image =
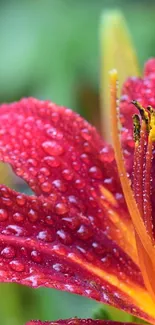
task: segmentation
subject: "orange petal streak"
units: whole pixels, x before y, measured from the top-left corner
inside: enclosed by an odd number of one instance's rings
[[[90,263],[85,262],[83,266],[83,260],[82,260],[72,253],[68,255],[68,258],[73,262],[82,266],[90,272],[91,272],[98,277],[102,278],[102,279],[118,289],[125,295],[127,299],[130,299],[130,303],[137,306],[137,308],[152,317],[153,320],[149,320],[154,324],[155,324],[155,312],[155,305],[149,294],[148,294],[146,290],[137,285],[130,280],[126,282],[121,281],[118,277],[114,275],[104,271],[95,266]],[[61,255],[61,250],[60,253]]]
[[[152,261],[145,250],[138,236],[136,236],[136,240],[138,252],[139,260],[141,269],[145,284],[153,299],[155,302],[155,280],[154,276],[155,272],[155,269],[153,265]]]
[[[103,203],[107,210],[106,212],[108,217],[111,221],[115,228],[114,227],[114,232],[112,236],[113,240],[115,240],[118,245],[126,252],[137,265],[139,265],[136,246],[134,230],[133,226],[130,220],[123,215],[123,218],[121,218],[121,213],[125,214],[125,211],[119,211],[119,214],[117,209],[119,208],[117,200],[115,198],[111,192],[107,190],[104,186],[100,187],[101,192],[104,196],[108,202],[104,201]],[[112,231],[112,226],[111,228],[111,233]],[[121,239],[120,241],[120,237],[121,235]]]

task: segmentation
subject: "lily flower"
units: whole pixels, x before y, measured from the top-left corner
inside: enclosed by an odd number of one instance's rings
[[[54,288],[74,293],[114,306],[154,324],[155,324],[155,281],[154,210],[155,153],[154,149],[155,133],[155,98],[154,94],[155,84],[155,59],[151,59],[146,63],[144,71],[144,78],[131,78],[126,81],[123,87],[119,105],[119,115],[116,106],[117,92],[116,82],[117,76],[116,71],[111,72],[111,111],[113,144],[114,149],[104,141],[95,128],[77,114],[69,109],[52,103],[48,101],[42,101],[32,98],[26,98],[14,103],[1,105],[0,112],[0,160],[11,165],[15,173],[27,182],[29,186],[35,194],[31,196],[19,192],[0,184],[0,282],[14,282],[36,288],[41,286]],[[53,323],[29,322],[28,325],[55,324],[107,325],[105,321],[72,319]],[[121,138],[119,132],[119,122],[119,118],[122,126]]]

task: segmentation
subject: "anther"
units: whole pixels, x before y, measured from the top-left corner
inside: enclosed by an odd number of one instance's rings
[[[146,109],[144,108],[143,107],[138,101],[134,100],[131,101],[131,102],[138,110],[140,114],[142,119],[146,124],[146,129],[149,134],[150,127],[149,126],[149,115]]]
[[[141,127],[139,115],[135,114],[133,116],[133,127],[134,125],[133,132],[133,136],[135,143],[139,143],[140,137],[140,133]]]
[[[155,143],[155,112],[154,110],[151,114],[150,121],[150,128],[149,139],[151,139],[153,143],[154,141]]]
[[[154,110],[153,110],[152,106],[148,105],[150,106],[147,106],[147,110],[151,113],[153,113]]]

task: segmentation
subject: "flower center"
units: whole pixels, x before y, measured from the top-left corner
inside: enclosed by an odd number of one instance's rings
[[[132,220],[135,231],[135,235],[139,260],[139,264],[145,284],[153,299],[155,302],[155,249],[152,228],[152,212],[150,199],[151,183],[152,148],[152,143],[155,142],[155,111],[150,107],[144,109],[138,102],[134,101],[133,104],[138,108],[140,115],[135,114],[133,118],[134,128],[135,151],[134,156],[133,188],[131,188],[130,181],[127,175],[124,161],[123,152],[121,147],[119,125],[119,119],[117,109],[117,71],[113,69],[110,73],[111,101],[111,110],[112,132],[113,143],[116,161],[121,184],[128,210]]]

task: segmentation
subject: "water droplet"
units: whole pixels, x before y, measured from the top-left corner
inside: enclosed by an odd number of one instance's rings
[[[87,164],[91,163],[90,162],[90,161],[89,157],[87,153],[83,153],[80,157],[84,163],[85,162]]]
[[[95,252],[100,255],[103,255],[105,253],[105,249],[101,244],[97,242],[93,242],[92,244],[92,248],[93,247]]]
[[[52,216],[49,215],[45,217],[45,222],[49,225],[53,225],[54,222]]]
[[[79,201],[75,196],[71,195],[68,197],[68,201],[72,204],[77,205],[79,205]]]
[[[25,132],[25,134],[26,138],[31,139],[32,137],[31,132],[27,132],[29,131]]]
[[[114,159],[114,152],[112,148],[108,147],[105,147],[101,149],[99,155],[99,159],[103,162],[107,162],[109,163],[113,161]]]
[[[25,147],[29,147],[30,143],[28,139],[23,139],[23,144]]]
[[[95,197],[89,196],[89,201],[92,207],[97,207],[98,205],[97,201],[93,198]]]
[[[91,148],[90,143],[86,142],[85,142],[83,146],[84,151],[87,153],[91,152],[92,149]]]
[[[31,125],[27,123],[24,124],[24,129],[29,130],[31,130]],[[31,136],[32,138],[32,135]]]
[[[111,178],[108,178],[104,179],[104,184],[112,184],[113,180],[112,176]]]
[[[60,263],[57,263],[53,264],[53,269],[58,272],[60,272],[62,268],[62,265]]]
[[[31,252],[31,257],[34,262],[39,263],[41,262],[41,257],[40,253],[35,250]]]
[[[76,179],[75,182],[75,186],[77,189],[81,189],[85,187],[85,181],[80,179]]]
[[[41,184],[41,188],[45,193],[49,193],[50,192],[52,188],[51,184],[47,181]]]
[[[15,256],[15,249],[13,247],[9,246],[5,247],[1,252],[1,255],[6,258],[8,259],[16,257]]]
[[[80,224],[80,221],[78,217],[65,217],[63,218],[62,219],[62,220],[69,229],[74,230],[78,229]]]
[[[44,183],[45,181],[45,176],[43,174],[39,174],[38,176],[38,180],[40,184]]]
[[[21,168],[16,168],[16,173],[18,176],[22,176],[24,172],[23,171]]]
[[[38,172],[36,169],[37,168],[31,167],[28,169],[30,173],[34,176],[36,176]]]
[[[13,214],[13,218],[15,222],[22,222],[24,219],[24,215],[23,215],[20,213],[17,212]]]
[[[81,253],[86,254],[86,250],[82,247],[78,245],[77,248]]]
[[[31,158],[27,160],[27,163],[33,166],[34,167],[38,166],[37,165],[37,161],[34,159]]]
[[[92,178],[97,179],[102,179],[103,175],[102,176],[102,172],[99,167],[95,166],[91,167],[89,170],[89,174]]]
[[[44,158],[44,162],[45,162],[49,165],[47,166],[54,167],[59,167],[60,165],[60,161],[58,157],[50,156],[48,156]]]
[[[4,205],[5,204],[7,206],[11,206],[12,205],[12,201],[8,198],[6,198],[2,197],[1,199]]]
[[[72,180],[73,178],[73,171],[69,169],[65,169],[62,171],[62,175],[65,180]]]
[[[77,232],[79,238],[83,240],[86,240],[92,237],[92,232],[90,228],[89,229],[87,225],[87,228],[85,225],[81,225]]]
[[[0,209],[0,223],[2,221],[6,221],[8,218],[8,214],[6,210],[2,209]]]
[[[123,202],[124,198],[122,193],[117,193],[116,192],[115,197],[117,201],[121,201],[121,199],[123,203],[124,201]]]
[[[59,156],[59,155],[63,154],[64,150],[63,148],[58,142],[54,141],[46,141],[42,143],[42,147],[47,154],[55,156]]]
[[[54,185],[59,191],[64,192],[68,189],[67,188],[63,182],[61,180],[57,179],[58,180],[54,180],[52,183],[52,185]]]
[[[29,221],[33,223],[34,222],[36,222],[38,218],[38,216],[37,212],[32,209],[30,209],[30,211],[28,213],[28,217]]]
[[[23,206],[24,206],[26,201],[24,196],[23,195],[19,195],[16,197],[16,201],[18,205]]]
[[[20,251],[23,257],[27,258],[28,254],[27,253],[27,249],[25,247],[21,247]]]
[[[52,241],[52,237],[51,232],[47,231],[49,230],[43,230],[45,231],[40,231],[37,236],[37,239],[47,242],[51,242]]]
[[[51,117],[52,121],[54,122],[58,122],[59,118],[59,116],[58,112],[52,112]]]
[[[61,241],[62,242],[66,245],[70,245],[72,243],[72,239],[70,235],[70,234],[67,233],[63,230],[58,230],[57,233],[58,236]]]
[[[0,189],[2,190],[0,190],[3,197],[7,197],[5,198],[9,197],[9,195],[8,190],[4,187],[2,188]]]
[[[54,203],[56,202],[57,198],[57,197],[56,193],[52,193],[48,196],[50,197],[50,201]]]
[[[8,232],[17,236],[19,236],[23,235],[23,228],[17,225],[8,225],[6,228],[7,231],[10,231]]]
[[[50,127],[46,132],[48,136],[54,139],[59,139],[60,141],[63,137],[63,134],[55,128],[54,127]]]
[[[79,163],[80,162],[74,161],[73,161],[72,165],[75,171],[79,171],[81,166]]]
[[[57,203],[55,207],[55,210],[58,215],[62,215],[68,212],[68,206],[67,208],[66,204],[62,203]]]
[[[85,128],[81,130],[81,135],[83,138],[83,139],[87,140],[91,140],[91,134],[89,130],[90,129]]]
[[[9,263],[13,271],[19,272],[23,272],[25,268],[24,264],[18,260],[14,260]]]
[[[111,259],[108,253],[104,253],[106,254],[101,258],[101,262],[105,264],[107,268],[108,266],[109,268],[110,262],[111,264]]]
[[[40,170],[40,172],[46,176],[49,176],[50,174],[49,168],[48,170],[46,167],[42,167]]]

